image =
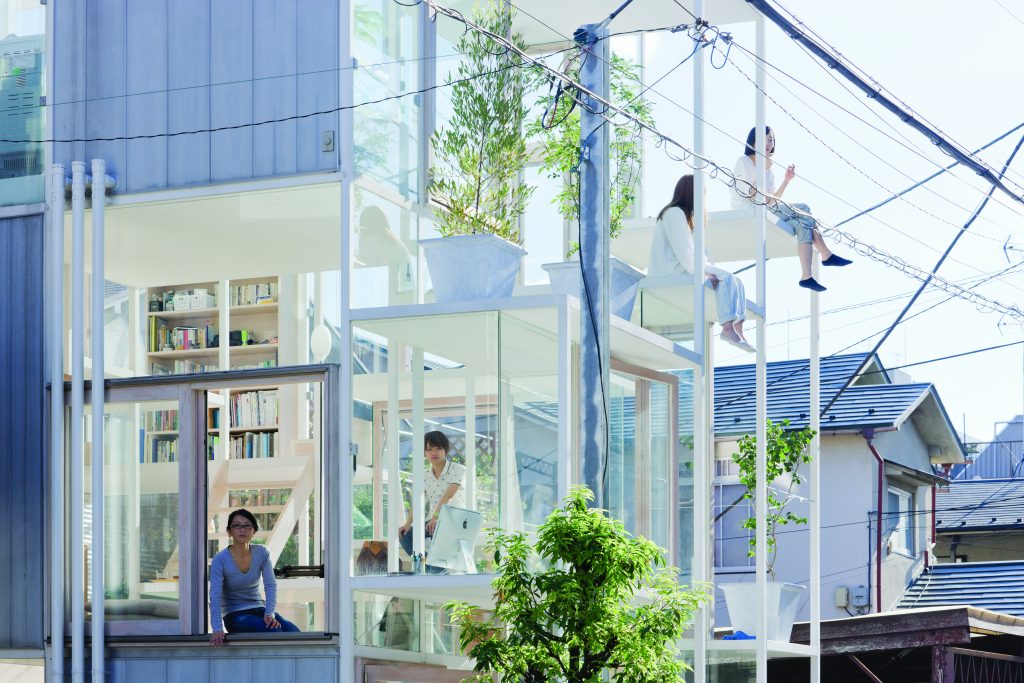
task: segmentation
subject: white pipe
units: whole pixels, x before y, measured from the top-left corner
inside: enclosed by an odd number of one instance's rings
[[[104,303],[105,296],[104,277],[104,229],[106,190],[103,183],[95,183],[92,199],[91,357],[92,361],[91,387],[92,427],[92,565],[91,669],[93,682],[105,681],[104,640],[105,603],[104,598],[104,530],[105,520],[104,497],[104,414],[105,410]],[[92,159],[92,178],[106,178],[104,159]]]
[[[71,425],[70,462],[71,494],[70,499],[71,551],[70,555],[71,571],[71,665],[72,683],[84,683],[84,613],[85,603],[84,560],[84,486],[83,439],[84,387],[84,234],[85,196],[85,162],[73,161],[72,166],[72,270],[70,286],[72,313],[71,348]]]
[[[710,536],[708,525],[710,500],[709,471],[713,448],[713,421],[706,409],[710,357],[709,350],[703,281],[705,259],[704,176],[697,167],[694,171],[694,270],[693,275],[694,321],[693,327],[694,349],[701,359],[701,369],[695,370],[693,407],[694,443],[693,450],[694,472],[693,518],[695,546],[693,556],[692,572],[694,581],[703,583],[714,578],[710,572]],[[708,636],[713,620],[715,591],[712,587],[711,603],[697,612],[694,624],[694,655],[695,683],[704,683],[707,677],[706,649]],[[697,156],[705,153],[704,106],[705,72],[702,54],[697,56],[694,65],[694,151]],[[704,16],[705,0],[695,0],[694,9],[697,16]]]
[[[766,519],[767,515],[767,400],[766,357],[767,339],[765,321],[767,316],[766,297],[766,237],[767,207],[761,204],[756,211],[757,234],[756,253],[756,300],[763,313],[756,321],[756,487],[755,495],[757,612],[758,636],[756,642],[756,683],[767,683],[768,652],[767,647],[767,543]],[[757,91],[755,95],[755,119],[756,176],[758,189],[766,189],[765,127],[766,123],[765,74],[763,66],[766,44],[765,20],[759,13],[756,18],[756,53],[761,60],[756,75]]]
[[[413,543],[414,553],[424,554],[426,550],[424,528],[426,520],[424,516],[425,483],[424,442],[424,349],[418,346],[412,348],[411,354],[412,404],[412,441],[411,450],[413,477],[412,493],[413,535]],[[467,429],[467,438],[471,436]]]
[[[818,293],[810,291],[810,381],[809,404],[810,426],[815,431],[810,446],[810,485],[809,489],[810,549],[809,583],[810,599],[809,622],[809,643],[813,651],[810,661],[811,669],[811,683],[820,683],[821,678],[820,655],[821,581],[820,537],[821,533],[820,500],[821,493],[820,428],[820,298]],[[816,279],[819,275],[819,261],[812,256],[812,274]]]
[[[464,453],[466,468],[465,478],[466,506],[470,509],[476,509],[476,400],[475,377],[471,374],[467,374],[465,381],[465,431],[466,435]],[[559,428],[560,432],[562,428],[561,422]]]
[[[50,594],[51,682],[64,683],[64,632],[65,624],[64,525],[65,499],[64,476],[64,334],[63,282],[64,276],[64,213],[65,207],[64,178],[65,170],[63,165],[57,164],[51,167],[49,216],[50,220],[49,287],[49,374],[51,390],[50,399],[50,524],[51,528],[50,549]]]
[[[388,353],[387,362],[388,395],[387,402],[386,443],[386,458],[388,483],[389,536],[393,545],[389,546],[388,559],[388,573],[399,572],[399,553],[400,543],[399,528],[404,522],[404,503],[401,489],[399,415],[399,378],[401,345],[395,338],[389,338],[387,346]],[[350,406],[346,406],[346,410],[350,410]]]

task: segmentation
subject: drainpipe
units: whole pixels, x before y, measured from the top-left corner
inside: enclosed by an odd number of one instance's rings
[[[70,287],[72,316],[71,339],[71,405],[70,482],[71,486],[70,505],[70,527],[71,659],[71,683],[84,683],[84,617],[85,599],[84,562],[84,486],[83,447],[84,381],[84,266],[85,162],[73,161],[72,167],[72,263]]]
[[[876,612],[882,612],[882,540],[883,534],[882,530],[883,518],[884,470],[884,460],[873,445],[874,429],[864,429],[862,433],[868,448],[876,460],[878,465],[877,475],[876,528]]]
[[[104,483],[104,414],[105,410],[104,301],[105,297],[104,232],[106,190],[104,182],[92,182],[92,267],[91,290],[91,346],[92,368],[91,378],[92,474],[92,559],[91,568],[92,574],[91,649],[92,681],[105,681],[104,637],[105,593],[104,532],[105,528]],[[104,159],[92,159],[92,176],[93,180],[106,178]]]
[[[930,566],[930,557],[936,543],[937,538],[936,533],[936,513],[937,491],[937,485],[933,484],[931,491],[931,512],[930,516],[931,530],[930,545],[925,554],[924,561],[926,571]]]

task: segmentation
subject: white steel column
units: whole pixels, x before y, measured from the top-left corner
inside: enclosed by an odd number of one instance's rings
[[[422,347],[413,347],[411,355],[412,399],[412,440],[411,451],[413,478],[411,507],[413,516],[413,551],[422,555],[425,551],[424,516],[425,479],[424,446],[424,351]]]
[[[465,440],[464,453],[466,465],[465,482],[465,497],[467,508],[476,510],[476,441],[475,437],[476,423],[476,388],[475,377],[468,373],[465,379]],[[472,371],[467,369],[467,373]]]
[[[388,495],[389,537],[388,572],[395,573],[399,571],[399,528],[403,523],[404,504],[401,490],[399,416],[399,387],[400,343],[394,339],[388,339],[388,367],[387,371],[388,383],[386,434],[386,452]]]
[[[340,348],[341,368],[337,403],[325,400],[325,405],[335,405],[338,409],[327,414],[326,421],[340,420],[338,451],[345,463],[340,489],[328,494],[338,496],[340,503],[340,517],[337,531],[342,562],[337,596],[340,602],[338,627],[340,650],[338,683],[350,682],[355,674],[354,594],[352,588],[352,513],[353,503],[352,470],[348,460],[351,456],[353,391],[352,384],[352,347],[351,302],[352,226],[354,165],[353,118],[354,78],[353,35],[353,16],[355,3],[342,3],[339,11],[338,82],[339,104],[337,146],[340,173],[340,266],[338,280]],[[397,566],[397,546],[389,555],[389,571],[393,555]],[[324,528],[331,529],[329,520]]]
[[[105,601],[104,596],[105,565],[104,560],[105,537],[104,478],[104,414],[105,410],[104,307],[105,292],[104,279],[104,228],[106,193],[106,173],[104,159],[92,159],[92,259],[91,296],[91,357],[92,361],[91,404],[92,446],[91,456],[92,476],[92,564],[91,657],[92,681],[105,681],[104,636]]]
[[[557,346],[558,352],[557,368],[558,376],[557,386],[558,412],[558,441],[556,486],[558,502],[562,501],[569,493],[569,488],[572,483],[572,464],[574,460],[572,452],[573,413],[574,407],[571,400],[571,387],[576,379],[572,375],[572,342],[570,336],[570,309],[566,298],[561,296],[559,302]]]
[[[702,55],[698,54],[694,62],[694,118],[693,122],[695,162],[694,179],[694,270],[693,274],[694,318],[693,329],[694,349],[701,361],[701,368],[694,371],[694,486],[693,505],[694,537],[693,577],[695,582],[712,582],[712,593],[709,605],[698,611],[694,623],[694,657],[695,683],[703,683],[707,677],[706,649],[714,611],[715,590],[710,569],[710,538],[708,521],[710,517],[710,467],[713,450],[713,420],[706,408],[710,377],[705,297],[703,284],[705,265],[704,177],[700,158],[705,153],[704,108],[705,69]],[[694,11],[698,17],[705,17],[705,0],[695,0]]]
[[[84,683],[84,610],[85,604],[84,565],[84,475],[83,452],[84,374],[84,226],[85,200],[85,162],[73,161],[72,166],[72,262],[70,287],[72,312],[71,343],[71,408],[70,477],[71,481],[70,510],[71,615],[72,683]]]
[[[49,576],[51,657],[50,668],[52,683],[64,683],[65,586],[64,537],[65,506],[64,415],[64,342],[63,329],[65,170],[63,165],[58,164],[51,167],[49,216],[50,224],[49,260],[49,327],[48,340],[49,346],[50,416],[50,555]]]
[[[755,494],[756,552],[755,564],[757,596],[756,683],[767,683],[767,619],[766,596],[767,572],[767,541],[766,528],[767,506],[767,401],[766,352],[767,344],[765,322],[767,316],[766,295],[766,234],[767,208],[762,202],[756,210],[757,233],[756,252],[756,302],[763,314],[756,322],[756,486]],[[765,22],[759,13],[756,18],[756,53],[758,57],[755,128],[756,168],[755,174],[757,187],[762,191],[767,189],[765,184],[766,168],[765,146],[766,106],[764,93],[765,83],[764,60],[766,44]]]
[[[813,650],[810,663],[811,683],[820,683],[820,633],[821,573],[820,538],[821,524],[820,511],[821,473],[820,450],[820,299],[819,293],[810,291],[810,371],[809,404],[810,426],[815,432],[810,444],[810,461],[809,514],[810,524],[809,609],[809,644]],[[817,279],[819,275],[818,259],[812,256],[812,275]]]

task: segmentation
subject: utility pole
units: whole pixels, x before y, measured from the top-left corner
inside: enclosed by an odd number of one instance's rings
[[[580,363],[581,370],[579,387],[580,417],[579,449],[582,465],[583,482],[594,494],[594,506],[605,508],[606,473],[608,466],[609,425],[607,418],[609,411],[608,387],[610,379],[609,258],[610,253],[609,166],[609,130],[605,124],[604,105],[581,92],[579,181],[580,187],[579,228],[579,260],[581,272]],[[581,49],[580,83],[589,91],[607,101],[609,97],[609,54],[607,24],[610,19],[600,24],[587,24],[577,30],[573,37]]]

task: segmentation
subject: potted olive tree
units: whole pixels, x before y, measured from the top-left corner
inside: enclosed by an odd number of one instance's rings
[[[443,208],[437,215],[439,238],[421,240],[437,301],[508,297],[512,293],[525,250],[521,246],[519,222],[534,188],[521,182],[521,174],[528,161],[525,127],[528,111],[525,94],[532,78],[527,67],[514,53],[474,31],[465,32],[457,45],[461,58],[455,74],[450,76],[453,115],[450,121],[436,131],[431,140],[434,156],[429,187],[433,200]],[[473,7],[472,19],[497,35],[508,36],[519,47],[526,49],[523,39],[511,33],[512,12],[506,3],[489,0]]]
[[[540,172],[550,178],[563,180],[561,190],[553,200],[565,221],[579,222],[579,175],[576,171],[580,155],[580,113],[571,96],[562,89],[542,96],[539,106],[546,113],[530,126],[531,135],[540,137],[542,160]],[[628,217],[637,199],[641,173],[642,141],[635,127],[609,124],[609,163],[611,170],[609,205],[609,238],[614,239],[621,233],[623,220]],[[650,103],[642,94],[642,82],[638,65],[613,53],[609,67],[609,81],[611,101],[648,125],[654,125]],[[639,282],[643,273],[617,258],[611,257],[611,308],[615,314],[628,320],[631,314]],[[566,261],[544,264],[554,291],[579,296],[582,282],[578,260],[572,259],[580,247],[577,241],[570,245]],[[572,78],[578,80],[579,66],[577,61],[567,69]]]
[[[772,580],[766,583],[767,639],[788,642],[798,609],[798,600],[806,588],[800,585],[775,581],[774,567],[778,556],[777,535],[781,527],[790,524],[807,524],[807,519],[794,513],[788,506],[796,497],[793,490],[804,480],[799,471],[801,465],[810,462],[808,447],[815,433],[809,426],[799,430],[787,430],[790,421],[784,420],[779,424],[767,420],[767,496],[766,534],[767,570]],[[757,621],[757,608],[758,600],[756,583],[721,584],[734,633],[740,631],[752,636],[760,636]],[[738,441],[739,452],[733,454],[733,459],[738,465],[740,482],[746,488],[743,496],[729,506],[734,506],[746,499],[755,502],[757,467],[757,445],[755,436],[747,435]],[[756,518],[752,516],[743,522],[742,527],[756,532]],[[749,556],[755,556],[756,534],[750,540]]]

